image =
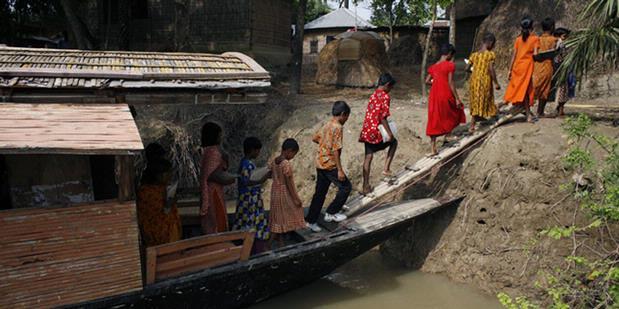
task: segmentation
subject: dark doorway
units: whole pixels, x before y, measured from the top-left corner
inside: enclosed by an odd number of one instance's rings
[[[95,200],[99,200],[116,199],[118,195],[118,189],[115,178],[115,157],[111,155],[94,155],[90,157],[91,174],[92,176],[93,191]]]
[[[6,158],[4,155],[0,155],[0,209],[12,209],[12,203],[10,189],[8,170],[8,167],[6,163]]]

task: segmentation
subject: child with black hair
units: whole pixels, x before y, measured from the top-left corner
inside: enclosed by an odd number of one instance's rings
[[[227,213],[224,196],[224,186],[234,184],[236,176],[226,172],[228,168],[228,163],[222,150],[221,145],[223,137],[223,131],[220,126],[212,122],[208,122],[203,125],[202,130],[201,143],[202,149],[201,172],[200,186],[201,192],[201,204],[200,213],[202,230],[204,234],[208,234],[224,232],[228,230]]]
[[[510,65],[509,81],[504,98],[504,102],[516,105],[522,105],[529,123],[533,123],[534,121],[529,108],[534,105],[534,90],[533,81],[534,61],[533,57],[538,54],[539,44],[539,38],[532,32],[534,23],[532,19],[528,17],[523,17],[520,23],[521,30],[521,34],[516,40],[514,44],[514,50]]]
[[[244,156],[241,160],[238,172],[239,176],[238,183],[238,198],[233,230],[249,230],[255,232],[254,248],[254,252],[258,253],[266,250],[265,241],[269,239],[268,221],[265,212],[261,194],[262,189],[261,184],[268,180],[269,174],[265,173],[258,179],[254,179],[254,174],[256,171],[256,166],[252,160],[256,159],[260,154],[262,147],[261,141],[255,137],[248,137],[243,141]]]
[[[573,72],[569,72],[566,81],[561,84],[557,86],[556,100],[557,104],[556,110],[557,116],[562,117],[565,115],[564,111],[564,107],[567,102],[570,98],[574,96],[575,89],[576,85],[576,80],[575,76]],[[562,63],[567,55],[567,50],[565,46],[565,42],[567,38],[571,31],[566,28],[557,28],[554,33],[554,35],[558,40],[557,44],[558,52],[557,56],[555,58],[555,67],[558,68]]]
[[[428,105],[428,119],[426,133],[431,138],[432,148],[431,156],[438,155],[437,142],[436,144],[437,137],[450,134],[452,130],[461,124],[466,122],[463,104],[458,95],[453,79],[453,75],[455,71],[455,65],[452,60],[456,51],[453,45],[449,44],[444,44],[440,50],[441,56],[439,61],[428,68],[428,74],[425,82],[432,85],[429,96]]]
[[[373,191],[369,182],[371,166],[374,154],[379,151],[389,148],[385,161],[383,172],[384,176],[391,177],[392,173],[390,169],[391,164],[397,149],[398,143],[392,130],[393,124],[388,118],[391,116],[390,111],[390,104],[391,102],[389,93],[396,83],[396,81],[389,73],[385,73],[380,76],[378,83],[378,87],[369,99],[361,133],[358,141],[365,144],[365,155],[363,167],[363,186],[361,194],[366,195]],[[381,134],[381,127],[387,136]]]
[[[470,132],[474,132],[476,128],[476,124],[477,118],[486,119],[493,117],[497,114],[497,109],[494,100],[494,96],[493,83],[496,90],[500,90],[500,86],[497,79],[494,64],[497,55],[492,51],[496,42],[495,36],[489,32],[483,36],[482,45],[480,50],[471,54],[469,58],[469,67],[474,66],[469,83],[469,103],[471,118]]]
[[[343,126],[348,119],[351,111],[347,103],[343,101],[336,101],[332,108],[332,116],[331,120],[322,126],[313,136],[313,142],[318,143],[318,148],[316,160],[316,168],[317,172],[315,193],[314,193],[306,220],[310,229],[315,232],[320,232],[321,228],[317,224],[318,219],[330,186],[333,183],[338,189],[336,196],[327,209],[324,218],[325,222],[340,222],[347,219],[346,215],[340,213],[352,189],[352,185],[346,175],[341,162],[341,155],[343,147]]]
[[[547,59],[541,59],[534,64],[533,80],[535,92],[535,96],[538,100],[537,117],[545,117],[545,107],[549,98],[550,93],[552,86],[552,80],[554,72],[553,60],[552,57]],[[539,53],[553,52],[556,48],[558,39],[553,34],[555,27],[555,21],[551,18],[546,18],[541,22],[543,33],[539,38]]]
[[[306,226],[303,216],[303,205],[296,189],[291,161],[299,151],[299,146],[296,140],[289,138],[283,142],[280,155],[271,161],[269,165],[272,172],[271,207],[270,206],[269,228],[273,237],[273,241],[278,241],[280,245],[283,244],[283,235],[289,232],[305,228]]]

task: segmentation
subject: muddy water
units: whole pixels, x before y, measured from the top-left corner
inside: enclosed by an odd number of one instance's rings
[[[396,308],[456,308],[461,309],[502,308],[496,298],[466,285],[457,284],[444,277],[400,268],[388,265],[383,261],[378,251],[373,250],[347,264],[328,276],[307,286],[269,300],[252,307],[269,309],[282,308],[352,308],[356,309],[375,308],[389,309]]]

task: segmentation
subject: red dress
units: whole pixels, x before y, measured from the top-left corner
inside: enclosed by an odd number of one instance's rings
[[[433,81],[429,96],[428,111],[428,120],[426,132],[427,136],[437,136],[444,135],[449,133],[460,124],[466,122],[466,118],[463,109],[458,107],[455,98],[452,93],[448,81],[448,74],[455,72],[455,64],[450,61],[444,61],[433,65],[428,69],[428,73],[433,79]]]
[[[371,144],[378,144],[383,142],[382,137],[378,128],[379,124],[385,119],[390,116],[390,95],[381,89],[377,89],[371,96],[369,100],[365,117],[363,124],[362,130],[360,135],[359,142],[363,142]]]

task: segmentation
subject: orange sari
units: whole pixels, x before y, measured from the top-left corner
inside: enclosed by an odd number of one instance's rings
[[[169,213],[164,212],[164,208],[166,201],[166,188],[164,185],[144,184],[139,187],[137,194],[137,202],[136,202],[139,224],[143,241],[146,247],[154,246],[176,241],[180,240],[182,227],[180,217],[176,205],[173,205]]]
[[[539,100],[547,100],[551,90],[552,78],[554,73],[553,60],[551,59],[547,59],[541,62],[536,62],[534,66],[534,73],[533,77],[535,93],[535,97]],[[553,36],[548,34],[544,34],[540,37],[539,52],[544,52],[554,50],[558,39]]]
[[[203,154],[201,164],[201,207],[200,211],[202,232],[205,234],[210,234],[228,231],[227,210],[225,204],[223,185],[209,181],[208,180],[212,173],[221,168],[225,169],[226,165],[221,152],[218,146],[208,146],[203,149]]]
[[[514,49],[516,54],[513,65],[511,69],[511,78],[505,94],[504,101],[513,104],[520,104],[524,102],[525,98],[529,97],[529,104],[533,106],[534,100],[534,89],[532,79],[534,68],[534,64],[533,55],[536,48],[539,48],[539,37],[534,34],[531,34],[526,41],[523,41],[522,36],[518,37],[515,42]]]

